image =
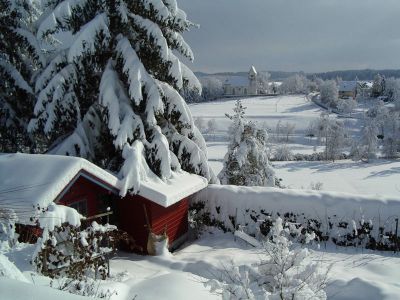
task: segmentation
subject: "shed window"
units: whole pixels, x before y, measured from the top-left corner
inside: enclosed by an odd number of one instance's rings
[[[74,202],[68,205],[70,207],[75,209],[81,214],[84,216],[87,216],[87,200],[85,199],[81,199],[81,200]]]

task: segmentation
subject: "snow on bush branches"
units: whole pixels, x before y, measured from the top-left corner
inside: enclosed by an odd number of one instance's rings
[[[33,256],[33,263],[41,274],[54,278],[65,276],[71,279],[80,281],[87,277],[100,277],[104,279],[107,274],[107,269],[106,256],[111,254],[115,249],[115,239],[117,231],[115,226],[109,225],[100,225],[94,222],[87,228],[82,230],[78,227],[65,223],[59,226],[54,226],[51,231],[49,228],[44,228],[42,236],[37,243],[37,248]]]
[[[312,299],[326,299],[327,296],[324,290],[327,278],[327,273],[321,273],[317,263],[306,261],[309,254],[307,248],[302,248],[297,244],[293,244],[287,236],[298,233],[295,231],[291,231],[289,226],[284,226],[282,219],[278,217],[273,224],[269,233],[264,240],[259,254],[261,259],[253,265],[233,266],[224,266],[221,272],[220,278],[214,279],[207,282],[206,285],[210,286],[213,292],[221,293],[223,299],[229,300],[244,299],[301,299],[305,300]],[[308,241],[312,240],[313,236],[309,235]]]

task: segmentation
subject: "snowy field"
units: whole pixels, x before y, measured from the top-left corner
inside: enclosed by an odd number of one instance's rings
[[[357,195],[383,195],[398,198],[400,199],[400,161],[382,160],[378,160],[368,163],[360,162],[356,162],[349,160],[341,160],[343,161],[329,162],[320,161],[316,162],[302,161],[298,162],[294,161],[286,162],[272,162],[277,176],[283,179],[282,184],[289,188],[298,189],[309,189],[312,183],[322,183],[322,191],[336,191],[356,194]],[[216,147],[210,146],[212,155],[209,163],[217,175],[222,169],[222,161],[223,157],[226,152],[226,146]],[[221,148],[218,153],[215,148]]]
[[[243,104],[246,108],[246,117],[250,120],[257,122],[261,126],[266,126],[267,128],[274,129],[278,121],[292,123],[296,125],[295,131],[301,133],[306,129],[310,121],[318,118],[323,109],[317,106],[302,95],[296,96],[257,97],[242,100]],[[231,122],[225,117],[225,113],[231,114],[236,100],[222,100],[198,104],[191,104],[190,108],[194,117],[202,117],[207,121],[214,118],[217,122],[217,130],[225,132]]]
[[[400,197],[400,161],[382,160],[367,163],[345,160],[334,162],[310,162],[306,161],[278,162],[273,162],[277,176],[283,179],[283,184],[289,188],[302,189],[308,189],[311,183],[322,182],[322,189],[328,191],[336,191],[368,195],[383,195]],[[310,154],[315,150],[320,153],[324,147],[316,146],[316,141],[305,137],[305,131],[310,121],[317,119],[323,110],[305,97],[306,96],[297,96],[262,97],[243,99],[243,105],[247,107],[246,114],[248,118],[270,129],[271,147],[273,152],[276,145],[273,140],[275,127],[279,120],[283,123],[287,122],[295,124],[295,133],[291,135],[288,144],[293,153]],[[205,134],[207,142],[209,161],[216,175],[221,171],[223,158],[227,151],[227,131],[230,121],[225,117],[225,113],[231,113],[234,106],[235,100],[223,100],[201,104],[194,104],[190,106],[192,113],[194,117],[202,117],[206,120],[215,119],[217,124],[217,130],[215,134]],[[343,119],[352,134],[357,135],[361,121],[357,119]],[[357,111],[368,109],[370,105],[362,102]]]
[[[202,284],[209,279],[219,278],[222,266],[230,266],[232,262],[236,265],[247,265],[258,262],[261,250],[253,248],[241,240],[234,240],[233,235],[216,232],[206,235],[173,254],[154,257],[148,257],[120,252],[118,256],[111,261],[112,278],[101,287],[117,293],[111,296],[110,300],[155,299],[192,299],[197,300],[220,299],[220,295],[212,293]],[[326,270],[332,265],[329,273],[328,299],[337,300],[360,300],[397,299],[400,294],[400,286],[397,281],[400,276],[400,257],[389,253],[371,252],[352,249],[335,248],[321,249],[314,247],[310,259],[319,262],[322,269]],[[51,289],[45,287],[49,283],[33,273],[27,259],[34,247],[28,246],[7,255],[23,272],[28,282],[33,283],[35,287],[0,278],[0,289],[7,292],[0,293],[0,300],[9,300],[10,288],[16,288],[13,295],[24,294],[17,289],[25,286],[27,291],[33,289],[40,295],[47,293],[48,298],[44,297],[39,299],[51,299],[57,295],[61,299],[79,299],[74,297],[65,297]],[[24,299],[16,297],[11,299]]]

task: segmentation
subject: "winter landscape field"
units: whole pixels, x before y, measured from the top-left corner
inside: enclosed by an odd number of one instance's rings
[[[345,192],[368,195],[385,195],[397,197],[400,191],[400,162],[396,160],[387,160],[381,159],[367,163],[349,159],[335,162],[314,161],[274,161],[273,163],[277,176],[284,179],[283,184],[289,188],[302,189],[308,189],[312,183],[322,182],[322,190]],[[246,114],[249,120],[256,122],[261,126],[267,128],[269,133],[271,153],[280,144],[287,144],[293,153],[311,154],[316,151],[322,151],[323,147],[314,139],[307,137],[307,129],[312,121],[318,119],[323,110],[303,95],[293,96],[259,97],[241,100],[246,108]],[[235,100],[224,100],[207,103],[195,104],[189,106],[194,117],[204,119],[204,134],[206,138],[209,162],[216,174],[222,170],[222,163],[227,150],[228,142],[226,138],[230,120],[224,115],[233,109]],[[290,134],[288,141],[284,140],[280,142],[276,142],[276,127],[279,121],[283,125],[287,122],[294,125],[294,130]],[[358,119],[359,115],[354,114],[354,118],[345,117],[344,121],[355,140],[360,134],[362,120]],[[216,130],[208,134],[207,122],[211,119],[216,120]],[[361,105],[361,110],[365,110],[365,105]],[[338,117],[333,113],[334,118]]]
[[[109,300],[215,300],[400,300],[400,74],[398,33],[400,2],[395,0],[326,1],[132,0],[0,0],[0,300],[104,299]]]

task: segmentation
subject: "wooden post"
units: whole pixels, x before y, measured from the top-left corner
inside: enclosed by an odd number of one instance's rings
[[[399,220],[397,217],[395,220],[396,224],[395,235],[396,250],[395,251],[396,253],[399,249],[399,245],[398,234],[398,224]]]

